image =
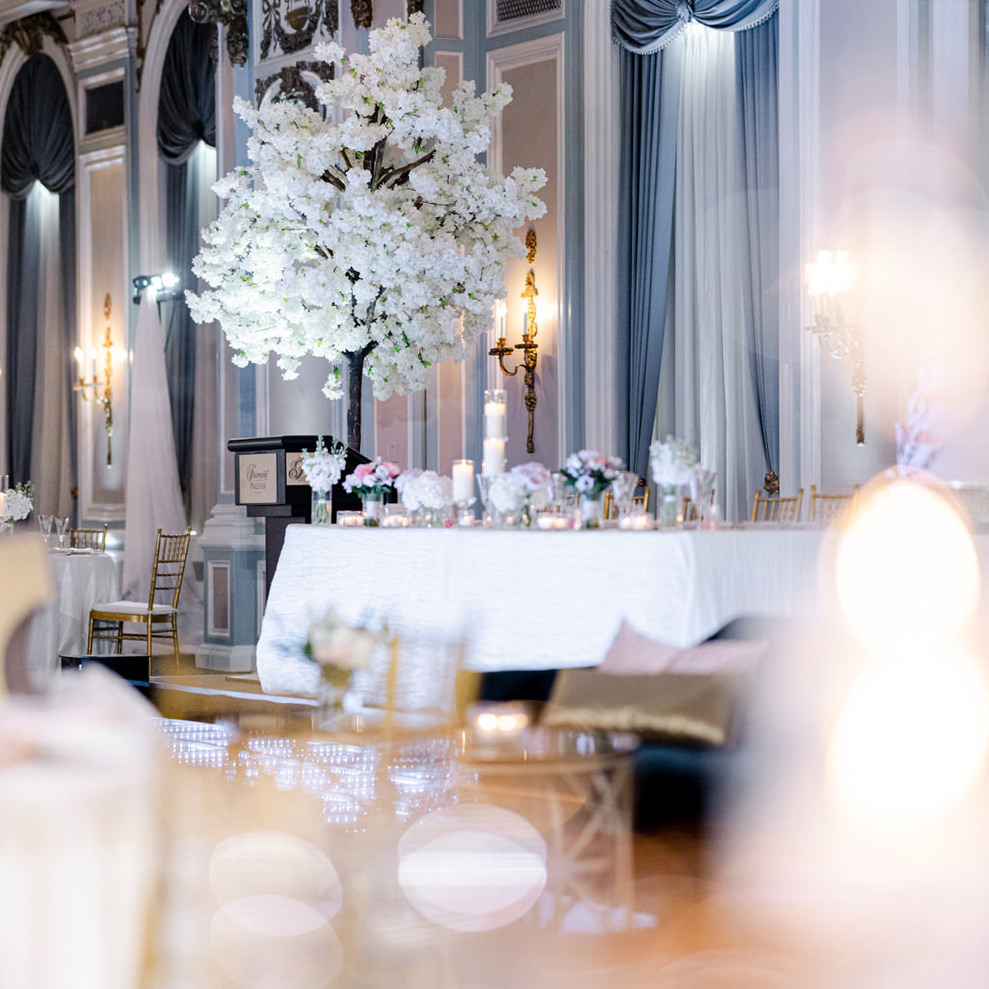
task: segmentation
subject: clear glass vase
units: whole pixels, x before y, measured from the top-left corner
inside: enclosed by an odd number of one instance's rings
[[[381,518],[383,514],[383,496],[381,492],[372,492],[362,496],[362,501],[364,513],[364,526],[369,527],[379,527],[381,523]]]
[[[583,493],[580,498],[580,509],[581,527],[584,529],[595,529],[600,528],[603,515],[603,499],[599,497],[597,498],[592,498]]]
[[[680,499],[678,486],[673,485],[664,485],[662,489],[661,501],[659,511],[659,523],[662,528],[675,528],[680,524],[679,505]]]
[[[311,515],[311,523],[315,525],[327,525],[331,524],[332,518],[332,492],[313,489],[312,492]]]

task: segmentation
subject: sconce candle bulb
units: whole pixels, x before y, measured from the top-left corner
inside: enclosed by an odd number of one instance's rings
[[[104,374],[102,382],[97,379],[96,370],[98,352],[97,348],[91,348],[91,379],[86,381],[82,372],[84,352],[78,345],[73,352],[80,369],[80,377],[72,389],[79,393],[86,403],[94,401],[102,408],[104,415],[104,423],[107,439],[107,467],[112,466],[112,456],[111,439],[113,426],[112,401],[113,344],[111,328],[108,323],[105,332],[105,338],[102,346],[105,352]],[[107,293],[104,303],[104,316],[108,322],[112,311],[111,296]]]

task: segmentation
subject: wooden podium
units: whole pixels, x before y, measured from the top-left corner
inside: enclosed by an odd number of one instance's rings
[[[227,445],[235,457],[235,503],[245,507],[249,517],[260,517],[265,519],[266,597],[273,578],[284,539],[285,528],[290,524],[311,522],[311,490],[301,469],[302,450],[312,453],[315,449],[318,437],[314,435],[285,435],[281,436],[230,439]],[[338,510],[361,509],[360,496],[348,494],[339,483],[332,489],[332,508],[334,522]],[[368,462],[368,458],[348,447],[346,463],[341,479],[354,470],[359,464]],[[327,447],[336,442],[332,436],[323,436]]]

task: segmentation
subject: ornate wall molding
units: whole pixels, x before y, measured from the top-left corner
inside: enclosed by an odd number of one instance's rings
[[[229,59],[233,65],[240,67],[247,65],[249,38],[248,40],[247,0],[192,0],[187,8],[193,22],[204,24],[222,25],[226,30],[226,46]]]
[[[289,0],[260,0],[260,14],[258,62],[300,52],[319,41],[329,41],[338,30],[339,20],[336,0],[300,0],[299,5],[288,9]]]
[[[314,111],[319,111],[319,105],[315,97],[313,82],[306,75],[316,76],[323,81],[329,81],[333,76],[333,67],[324,62],[302,61],[290,66],[283,67],[280,71],[256,80],[255,87],[255,102],[259,105],[266,92],[275,84],[279,84],[278,97],[300,101]]]
[[[81,38],[97,34],[115,27],[123,27],[127,25],[127,12],[124,0],[115,0],[111,3],[82,10],[77,10],[76,19],[77,37]]]
[[[9,23],[0,34],[0,63],[4,59],[12,46],[16,45],[27,58],[41,54],[45,37],[50,38],[56,45],[63,46],[67,45],[67,39],[61,26],[51,13],[46,11]]]
[[[370,29],[373,21],[373,5],[372,0],[351,0],[351,10],[355,27],[360,28]]]

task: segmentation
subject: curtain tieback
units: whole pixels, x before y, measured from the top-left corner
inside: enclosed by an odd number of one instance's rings
[[[693,20],[694,16],[693,4],[692,0],[678,0],[676,11],[677,18],[684,24],[688,24]]]

